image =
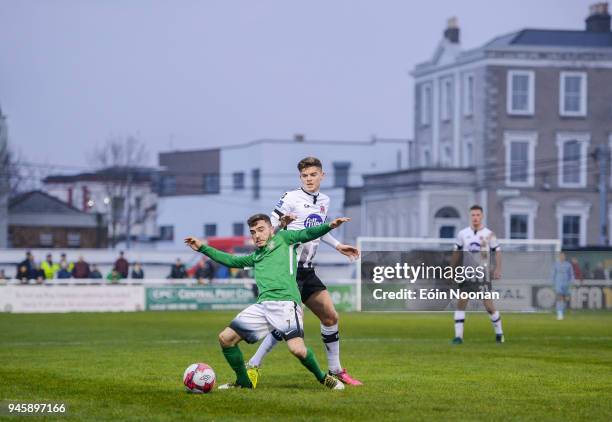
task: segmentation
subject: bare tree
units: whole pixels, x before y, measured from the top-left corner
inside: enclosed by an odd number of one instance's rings
[[[138,168],[146,166],[149,156],[145,144],[133,136],[123,137],[114,137],[110,139],[103,145],[94,149],[91,155],[91,161],[97,168],[105,187],[105,192],[110,201],[110,210],[108,214],[111,231],[111,245],[114,247],[118,241],[118,226],[122,222],[126,229],[125,239],[128,249],[130,245],[132,218],[131,214],[132,200],[132,187],[134,175]]]

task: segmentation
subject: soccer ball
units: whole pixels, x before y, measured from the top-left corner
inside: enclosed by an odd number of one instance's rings
[[[214,388],[216,377],[213,370],[209,365],[202,363],[194,363],[185,370],[183,377],[183,382],[187,390],[188,391],[194,393],[208,393]]]

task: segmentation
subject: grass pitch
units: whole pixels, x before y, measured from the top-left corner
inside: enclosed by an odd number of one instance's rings
[[[6,410],[7,402],[66,403],[68,414],[47,419],[100,421],[109,420],[181,421],[194,420],[490,420],[612,420],[612,313],[572,313],[560,322],[551,314],[502,314],[506,340],[504,345],[496,345],[487,314],[470,313],[466,321],[465,344],[452,347],[453,322],[451,314],[404,314],[346,313],[341,316],[341,363],[366,384],[337,393],[324,389],[281,344],[266,358],[257,390],[215,391],[204,396],[184,393],[181,381],[183,370],[192,362],[206,362],[214,368],[220,383],[234,379],[218,347],[216,335],[234,316],[235,312],[143,312],[139,313],[89,314],[0,315],[0,401]],[[306,341],[313,349],[324,369],[326,362],[316,317],[306,313]],[[246,359],[255,351],[255,346],[240,344]]]

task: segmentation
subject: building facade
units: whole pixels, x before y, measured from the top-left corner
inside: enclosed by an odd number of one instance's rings
[[[181,151],[160,153],[158,164],[164,168],[160,181],[160,195],[158,207],[158,222],[162,240],[158,247],[182,247],[182,239],[189,235],[206,237],[217,236],[241,236],[249,234],[245,222],[250,215],[261,212],[270,213],[284,192],[301,187],[296,164],[303,158],[316,155],[322,161],[326,175],[321,188],[331,199],[330,219],[343,214],[344,188],[362,185],[362,176],[367,173],[395,170],[407,168],[410,158],[411,142],[404,139],[373,139],[369,141],[322,141],[308,140],[300,135],[291,140],[259,140],[244,144],[200,151]]]
[[[426,179],[418,190],[405,186],[410,198],[420,198],[418,209],[432,216],[427,223],[422,215],[417,229],[407,229],[409,236],[450,237],[459,228],[468,224],[467,209],[471,203],[479,203],[485,208],[488,224],[500,237],[523,239],[544,238],[561,239],[565,248],[599,244],[610,237],[612,196],[605,191],[612,187],[610,149],[612,142],[612,34],[606,2],[591,6],[584,30],[552,30],[526,29],[497,37],[479,48],[463,51],[460,45],[460,32],[455,19],[450,20],[441,42],[431,60],[417,65],[412,74],[415,81],[415,125],[414,138],[419,170],[414,170],[423,177],[433,177],[437,184],[435,190],[429,188]],[[447,180],[451,195],[435,205],[431,200],[443,186],[440,169],[455,169],[464,173],[473,172],[473,183],[466,192],[452,189],[455,173]],[[374,224],[376,218],[368,213],[363,223],[365,232],[382,235],[385,231]],[[366,205],[377,197],[376,188],[369,189],[367,180],[363,200]],[[438,215],[449,215],[446,225],[434,223]],[[437,169],[432,176],[427,169]]]

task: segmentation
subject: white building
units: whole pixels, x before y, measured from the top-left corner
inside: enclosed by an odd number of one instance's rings
[[[159,165],[167,169],[161,176],[160,196],[158,206],[158,223],[163,239],[157,247],[183,247],[182,241],[187,235],[206,236],[235,236],[248,235],[245,221],[250,215],[260,212],[269,214],[283,193],[301,186],[296,163],[308,156],[315,156],[322,161],[326,175],[321,190],[331,198],[330,218],[341,216],[344,200],[344,188],[348,186],[361,186],[363,174],[405,169],[409,166],[411,142],[407,140],[389,139],[374,139],[365,142],[349,141],[311,141],[297,135],[294,140],[260,140],[244,144],[203,151],[182,151],[161,153]],[[337,236],[342,238],[342,231]]]

